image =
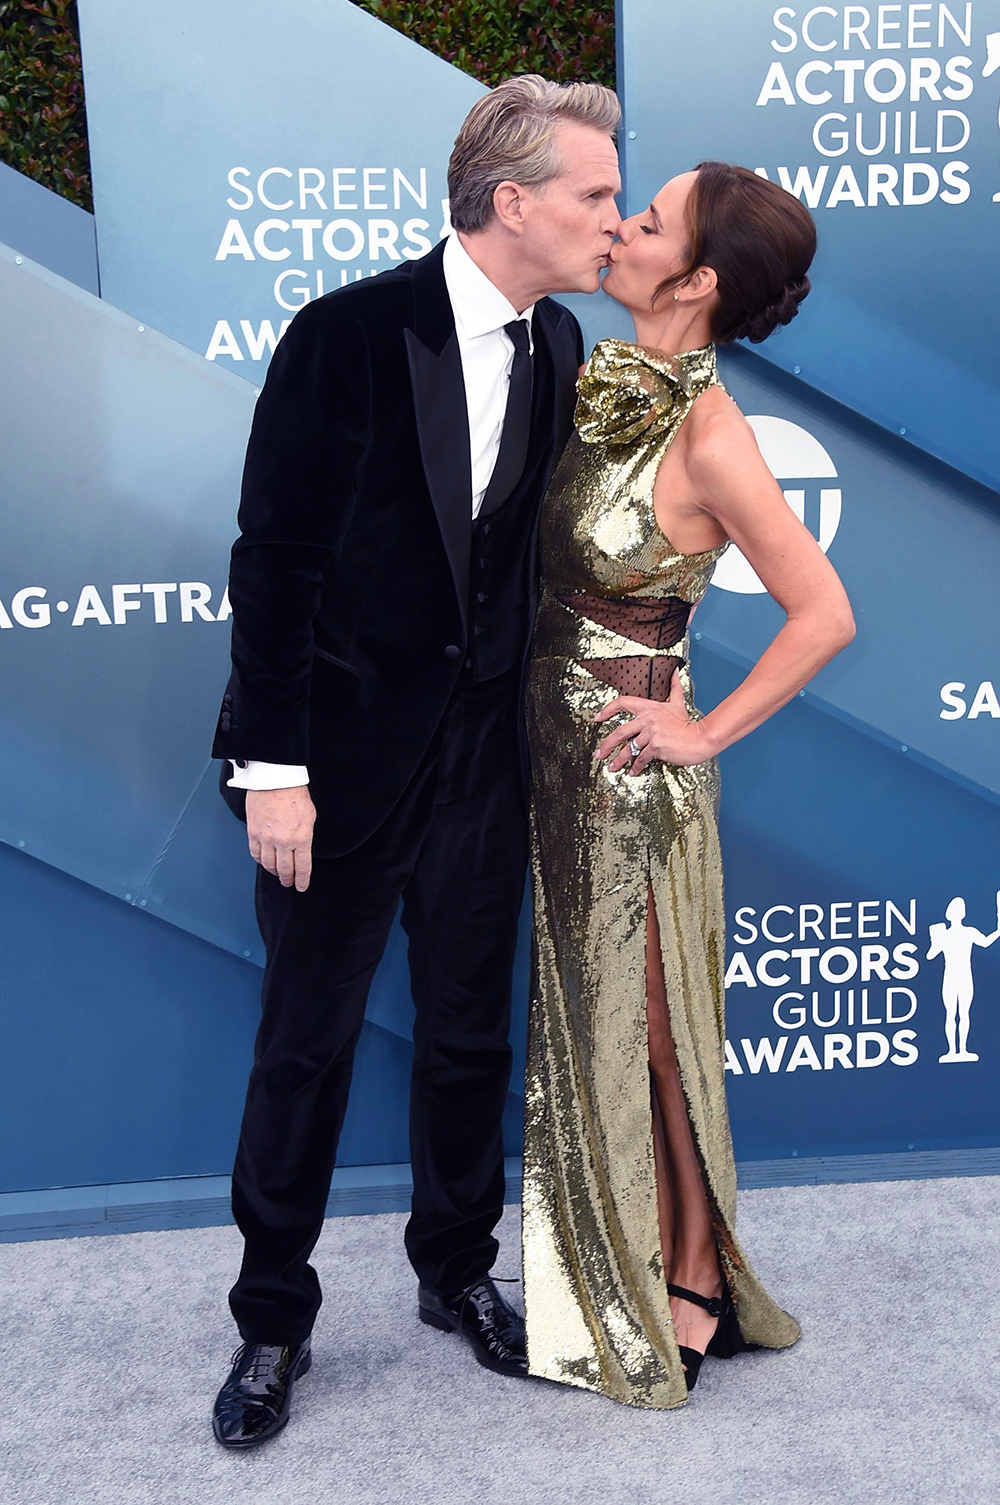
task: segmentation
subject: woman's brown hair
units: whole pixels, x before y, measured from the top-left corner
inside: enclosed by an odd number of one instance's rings
[[[794,317],[811,286],[807,273],[816,249],[816,228],[808,209],[791,193],[746,168],[716,161],[701,162],[687,205],[690,251],[686,268],[662,282],[654,293],[653,306],[665,292],[675,289],[703,265],[712,268],[717,274],[719,302],[711,318],[712,338],[721,345],[743,337],[757,344]]]

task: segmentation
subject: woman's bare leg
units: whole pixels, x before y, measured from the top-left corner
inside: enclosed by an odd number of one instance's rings
[[[647,906],[646,961],[647,1016],[653,1108],[653,1127],[658,1209],[665,1278],[707,1297],[721,1295],[723,1286],[712,1219],[701,1168],[694,1146],[672,1035],[664,981],[658,921],[650,887]],[[670,1300],[677,1342],[703,1353],[717,1326],[717,1320],[695,1304],[671,1296]]]

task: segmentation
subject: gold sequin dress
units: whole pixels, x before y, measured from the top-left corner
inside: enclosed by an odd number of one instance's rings
[[[724,906],[717,824],[718,770],[715,760],[689,768],[653,762],[639,778],[594,762],[597,711],[620,693],[664,699],[677,672],[691,714],[696,715],[687,665],[687,621],[726,545],[692,556],[677,553],[655,522],[652,488],[660,461],[697,396],[718,382],[714,346],[669,358],[618,340],[600,341],[580,385],[577,425],[542,506],[540,541],[543,582],[527,701],[534,790],[532,865],[537,976],[530,1020],[524,1161],[523,1238],[529,1371],[642,1407],[671,1408],[687,1400],[685,1376],[673,1331],[661,1250],[652,1128],[645,981],[647,898],[655,902],[671,1026],[694,1143],[702,1165],[719,1251],[745,1341],[768,1347],[788,1347],[800,1335],[796,1321],[776,1305],[758,1282],[734,1234],[736,1179],[724,1081]]]

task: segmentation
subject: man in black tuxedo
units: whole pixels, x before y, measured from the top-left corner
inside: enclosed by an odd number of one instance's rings
[[[258,863],[256,908],[266,950],[262,1015],[234,1172],[232,1201],[246,1250],[230,1303],[244,1342],[215,1406],[215,1435],[225,1446],[246,1447],[270,1438],[287,1420],[293,1383],[310,1365],[309,1337],[322,1296],[309,1257],[321,1230],[366,998],[401,898],[416,1015],[410,1109],[413,1198],[405,1245],[417,1275],[420,1319],[467,1338],[481,1363],[508,1375],[526,1373],[523,1324],[490,1280],[504,1193],[501,1123],[511,1065],[508,1039],[513,957],[527,858],[527,795],[521,700],[535,596],[535,528],[543,491],[571,429],[583,340],[574,317],[547,294],[595,290],[618,226],[617,99],[606,88],[520,76],[484,96],[463,125],[448,169],[453,234],[427,256],[312,301],[295,318],[276,351],[254,415],[230,577],[233,667],[214,739],[227,801],[247,821],[250,850]]]

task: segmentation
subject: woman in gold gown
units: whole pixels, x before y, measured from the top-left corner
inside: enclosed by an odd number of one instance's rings
[[[534,787],[533,847],[536,983],[531,1016],[526,1103],[523,1234],[529,1371],[642,1407],[669,1408],[684,1403],[706,1352],[726,1358],[746,1347],[787,1348],[801,1329],[765,1292],[735,1234],[736,1180],[724,1082],[724,907],[717,825],[718,754],[785,704],[854,634],[849,604],[834,571],[767,471],[748,426],[718,380],[714,345],[741,337],[759,340],[792,317],[806,293],[816,234],[808,212],[792,195],[743,168],[707,163],[667,183],[644,213],[623,222],[603,288],[633,313],[637,343],[601,340],[580,380],[577,426],[549,488],[539,532],[543,582],[527,704]],[[786,624],[742,685],[704,718],[695,708],[687,662],[689,618],[730,540],[737,543],[787,614]]]

